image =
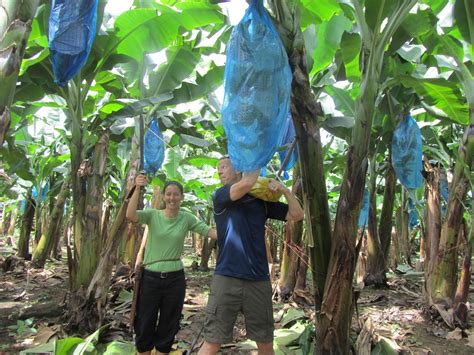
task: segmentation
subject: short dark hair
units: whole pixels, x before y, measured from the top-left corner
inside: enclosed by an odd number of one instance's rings
[[[176,181],[167,181],[164,186],[163,191],[164,194],[166,190],[169,186],[173,185],[176,186],[177,186],[183,196],[184,192],[184,190],[182,184]]]

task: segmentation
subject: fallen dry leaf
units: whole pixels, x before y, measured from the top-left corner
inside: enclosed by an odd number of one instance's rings
[[[389,299],[385,296],[386,295],[380,294],[372,296],[363,298],[362,298],[358,300],[358,304],[367,304],[376,303],[386,301]]]
[[[448,333],[446,337],[447,340],[460,340],[463,338],[462,331],[460,328],[456,328],[456,329]]]
[[[439,303],[435,303],[434,306],[438,312],[441,317],[450,328],[454,328],[454,313],[452,308],[448,308],[446,305]]]
[[[357,354],[362,355],[370,355],[371,351],[371,343],[374,331],[374,327],[371,318],[369,317],[364,324],[364,325],[358,337],[355,345],[357,353]]]
[[[57,334],[59,330],[48,327],[41,327],[38,332],[34,338],[34,343],[39,344],[46,344],[53,336]]]
[[[470,333],[468,337],[468,341],[467,345],[474,348],[474,333]]]

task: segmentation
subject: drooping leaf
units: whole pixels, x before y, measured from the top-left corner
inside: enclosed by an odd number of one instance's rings
[[[157,95],[171,92],[177,88],[180,87],[184,79],[188,78],[194,70],[200,58],[199,52],[191,50],[183,46],[174,46],[166,49],[166,61],[158,66],[157,70],[152,71],[148,73],[145,78],[148,85],[145,84],[146,91],[143,96],[155,96]]]
[[[163,164],[163,168],[166,172],[166,175],[168,179],[176,179],[180,180],[180,175],[178,171],[179,166],[182,159],[183,159],[181,153],[176,148],[174,149],[168,149],[166,150],[165,159]]]
[[[352,26],[352,22],[342,14],[334,16],[328,21],[321,24],[316,27],[317,31],[317,44],[313,54],[314,64],[309,76],[311,76],[325,68],[331,63],[337,50],[339,49],[342,35],[344,31],[349,30]]]
[[[163,49],[178,38],[178,34],[180,27],[189,30],[210,24],[218,24],[223,23],[223,16],[214,9],[208,7],[206,8],[192,7],[179,12],[170,9],[158,15],[155,9],[135,9],[127,11],[118,17],[115,22],[115,27],[117,30],[116,39],[109,44],[104,53],[112,52],[129,56],[140,62],[144,53],[152,53]]]
[[[110,113],[109,119],[115,119],[121,118],[134,117],[144,112],[145,109],[153,107],[159,104],[172,98],[172,96],[170,93],[166,93],[153,97],[148,97],[142,100],[128,99],[117,100],[117,102],[108,104],[103,107],[105,113],[111,112]],[[123,107],[119,109],[119,105],[123,105]]]
[[[381,1],[379,0],[365,0],[365,19],[368,25],[373,31],[378,32],[378,30],[385,18],[386,18],[393,14],[394,10],[396,9],[400,2],[400,0]]]
[[[30,34],[28,38],[28,47],[38,46],[44,48],[48,48],[48,42],[47,33],[44,26],[47,26],[47,19],[49,15],[49,8],[47,12],[44,6],[40,6],[38,9],[38,13],[32,22],[31,26],[31,30]]]
[[[389,45],[388,53],[391,54],[395,52],[404,44],[414,38],[423,38],[425,37],[436,28],[436,24],[438,20],[436,16],[434,16],[430,10],[418,10],[417,13],[409,13],[401,25],[395,32]]]
[[[204,139],[192,136],[185,134],[181,134],[180,137],[180,144],[190,144],[199,147],[206,147],[210,145],[211,143],[208,141]]]
[[[337,108],[347,116],[356,117],[355,106],[355,102],[348,90],[341,89],[334,86],[326,86],[326,90],[330,96],[331,96],[335,103]]]
[[[344,63],[346,76],[349,81],[359,81],[361,76],[360,69],[360,61],[361,39],[359,35],[355,33],[344,32],[342,36],[341,43],[341,48],[342,56]]]
[[[472,1],[466,0],[456,0],[454,6],[453,13],[455,22],[461,33],[465,41],[472,46],[474,42],[474,5]]]
[[[197,156],[190,157],[183,160],[183,163],[188,164],[189,164],[198,168],[202,168],[205,165],[216,167],[219,159],[210,157],[203,155],[195,155]]]
[[[354,125],[355,121],[353,117],[341,116],[337,116],[335,117],[329,117],[322,123],[322,127],[327,131],[333,135],[337,137],[345,140],[349,140],[352,134],[352,129]]]
[[[42,179],[46,178],[50,175],[53,170],[54,169],[64,163],[64,160],[57,158],[59,157],[53,156],[47,156],[44,162],[41,162],[40,167],[41,172],[39,177]]]
[[[406,87],[410,87],[414,89],[420,97],[428,103],[428,105],[432,105],[445,113],[450,121],[462,124],[467,124],[469,118],[468,115],[468,107],[466,102],[457,85],[444,79],[423,79],[406,76],[402,76],[401,79],[401,83]]]
[[[402,58],[410,62],[417,62],[425,51],[424,47],[421,45],[406,45],[402,47],[397,51],[397,52]]]
[[[173,92],[173,98],[165,103],[167,105],[176,105],[182,103],[190,102],[196,100],[209,94],[218,88],[222,84],[224,75],[224,66],[212,66],[210,70],[202,77],[198,72],[194,83],[183,82],[180,88],[179,88]]]
[[[31,57],[25,58],[22,61],[19,76],[23,75],[27,69],[31,66],[36,64],[42,61],[49,56],[50,53],[48,48],[44,48]]]
[[[25,151],[17,146],[13,146],[9,144],[8,149],[4,147],[0,147],[0,156],[2,156],[5,170],[11,175],[15,174],[25,180],[31,181],[35,181],[34,175],[32,174],[30,166],[30,162]]]
[[[316,1],[310,0],[300,0],[301,6],[311,13],[313,17],[313,21],[311,22],[320,22],[329,20],[333,15],[340,12],[342,8],[340,8],[337,0],[320,0]],[[316,21],[314,21],[314,18],[316,18]]]
[[[314,24],[312,24],[306,28],[303,32],[303,36],[305,44],[306,52],[306,56],[307,64],[308,68],[312,68],[314,64],[313,55],[314,51],[316,47],[317,40],[316,27]]]
[[[423,44],[427,49],[429,54],[438,55],[445,55],[458,58],[463,62],[464,54],[464,50],[463,45],[461,41],[452,36],[448,35],[440,35],[435,32],[431,32],[426,38],[423,38]]]
[[[45,96],[45,92],[43,88],[31,82],[27,82],[21,81],[19,86],[17,86],[15,93],[15,100],[18,101],[29,102],[33,102],[41,100]]]

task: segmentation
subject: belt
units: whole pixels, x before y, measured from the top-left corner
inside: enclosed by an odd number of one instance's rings
[[[157,278],[165,279],[169,277],[176,276],[180,274],[184,274],[184,269],[179,270],[175,271],[167,272],[163,272],[153,271],[145,269],[144,272],[144,273],[149,275],[150,276]]]

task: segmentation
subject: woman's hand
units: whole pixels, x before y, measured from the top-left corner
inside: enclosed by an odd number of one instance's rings
[[[216,229],[212,228],[209,231],[207,236],[211,238],[212,239],[217,239],[217,233]]]
[[[136,212],[137,210],[138,202],[140,194],[140,191],[142,187],[148,185],[148,180],[145,174],[140,174],[135,177],[135,181],[136,187],[128,204],[126,212],[126,219],[132,222],[136,222],[138,221],[138,217]]]
[[[148,184],[148,180],[147,176],[143,174],[140,174],[135,177],[135,184],[140,187],[145,186]]]

